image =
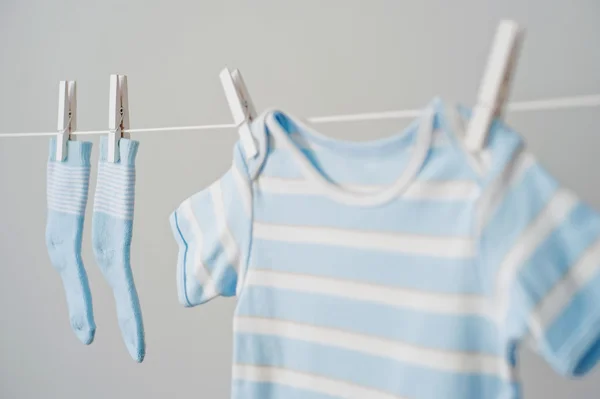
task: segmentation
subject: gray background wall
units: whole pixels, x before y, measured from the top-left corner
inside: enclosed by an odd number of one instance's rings
[[[152,1],[33,1],[1,0],[0,9],[0,132],[53,130],[56,125],[57,83],[62,79],[78,80],[79,129],[99,129],[107,127],[108,76],[112,73],[128,73],[132,128],[231,122],[217,75],[222,66],[240,67],[259,110],[274,104],[301,116],[311,116],[422,107],[435,95],[472,104],[497,22],[506,16],[518,20],[528,31],[511,98],[518,100],[600,93],[600,3],[594,0],[484,1],[480,0],[362,1]],[[120,337],[111,294],[93,260],[90,240],[91,210],[88,206],[83,255],[91,284],[97,329],[95,342],[87,348],[78,342],[69,328],[61,283],[47,256],[44,242],[46,138],[0,139],[0,398],[227,398],[229,389],[233,300],[218,300],[199,308],[183,309],[177,302],[175,279],[176,249],[166,217],[180,201],[211,182],[229,166],[235,131],[219,131],[139,134],[138,183],[132,260],[147,333],[147,358],[140,366],[129,358]],[[509,122],[526,136],[532,150],[562,182],[600,210],[600,189],[597,181],[600,113],[598,108],[508,115]],[[594,398],[600,389],[599,371],[579,382],[560,379],[541,359],[525,352],[521,364],[527,398]],[[359,140],[381,136],[404,127],[408,121],[321,126],[323,133]]]

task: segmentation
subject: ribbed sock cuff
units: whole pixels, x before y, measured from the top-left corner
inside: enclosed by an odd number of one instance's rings
[[[92,149],[92,142],[69,140],[67,142],[67,153],[65,159],[62,163],[63,163],[75,166],[90,166],[90,160]],[[50,138],[49,149],[49,161],[56,161],[56,151],[57,141],[56,137]]]
[[[136,156],[138,151],[139,141],[131,140],[132,139],[121,138],[118,145],[120,158],[118,163],[126,165],[134,165]],[[108,151],[108,137],[102,136],[100,139],[100,161],[107,161]]]

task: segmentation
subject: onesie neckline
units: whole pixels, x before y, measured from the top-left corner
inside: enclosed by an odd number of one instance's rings
[[[314,128],[291,114],[278,110],[269,110],[265,116],[265,124],[269,131],[279,143],[288,150],[300,168],[304,177],[312,182],[318,190],[331,199],[348,205],[359,206],[374,206],[383,205],[400,196],[414,180],[425,163],[428,154],[431,146],[435,118],[442,103],[439,98],[435,98],[424,110],[422,114],[399,133],[380,139],[363,142],[358,142],[331,138],[319,132]],[[347,156],[359,157],[363,154],[376,152],[387,153],[391,151],[396,151],[397,144],[405,143],[407,139],[412,141],[409,149],[411,153],[407,162],[394,182],[376,191],[358,191],[332,182],[323,175],[310,161],[290,136],[287,127],[282,125],[282,119],[287,120],[297,127],[297,132],[307,140],[326,146],[330,149]]]

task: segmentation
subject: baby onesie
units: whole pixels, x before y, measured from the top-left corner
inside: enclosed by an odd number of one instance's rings
[[[472,155],[462,146],[463,122],[455,110],[434,99],[423,115],[402,133],[386,139],[359,143],[327,138],[285,112],[271,109],[253,122],[252,130],[260,155],[248,160],[239,142],[234,148],[232,167],[213,184],[184,201],[171,216],[171,223],[179,248],[177,275],[179,300],[186,306],[196,306],[219,296],[238,296],[234,317],[233,399],[520,399],[516,352],[520,344],[530,343],[562,376],[582,376],[594,366],[600,355],[600,216],[554,179],[526,150],[522,137],[500,122],[493,123],[485,151]]]

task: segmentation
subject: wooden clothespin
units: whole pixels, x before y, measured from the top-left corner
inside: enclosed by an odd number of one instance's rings
[[[112,74],[110,78],[109,116],[109,131],[107,161],[114,163],[119,161],[119,140],[123,137],[127,138],[130,136],[123,131],[129,128],[128,89],[127,84],[127,76]]]
[[[61,81],[59,85],[58,126],[58,131],[56,143],[56,152],[55,157],[56,161],[64,161],[67,155],[67,142],[70,138],[71,132],[76,130],[76,81]]]
[[[472,116],[468,126],[465,144],[470,151],[479,151],[485,147],[489,129],[494,118],[502,118],[504,110],[522,41],[524,36],[523,31],[516,22],[509,20],[503,20],[497,30],[494,42],[479,91],[477,102],[474,108]]]
[[[258,154],[257,146],[252,135],[250,124],[256,116],[256,112],[254,106],[244,82],[241,74],[238,69],[231,71],[227,68],[221,71],[219,76],[224,89],[227,101],[229,106],[243,146],[247,157],[252,158]]]

